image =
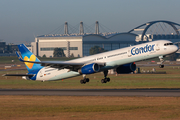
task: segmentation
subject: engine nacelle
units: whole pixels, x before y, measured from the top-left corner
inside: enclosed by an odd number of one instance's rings
[[[99,72],[100,68],[98,64],[96,63],[92,63],[87,65],[86,65],[82,67],[79,71],[80,74],[90,74],[94,73]]]
[[[116,72],[119,74],[124,73],[130,73],[135,71],[136,69],[136,64],[135,63],[132,63],[128,64],[122,65],[116,68]]]
[[[27,76],[22,76],[22,79],[29,80],[31,79]]]

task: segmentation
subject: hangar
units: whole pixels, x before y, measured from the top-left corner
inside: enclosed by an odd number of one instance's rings
[[[98,46],[103,48],[108,51],[117,49],[137,44],[135,40],[137,35],[133,33],[99,33],[98,28],[98,22],[96,22],[97,24],[96,23],[97,28],[95,33],[85,33],[81,32],[84,30],[80,29],[80,34],[68,34],[67,22],[65,24],[65,33],[63,34],[58,34],[44,35],[38,36],[35,38],[35,42],[33,42],[31,43],[32,47],[32,52],[37,56],[41,56],[46,55],[46,57],[53,57],[53,54],[54,48],[61,48],[63,49],[66,56],[66,57],[70,57],[73,54],[74,57],[81,57],[90,55],[89,52],[90,48],[94,46]],[[79,23],[82,24],[82,23],[83,22]]]
[[[46,55],[48,57],[52,57],[53,55],[54,48],[62,48],[67,57],[68,57],[73,54],[75,58],[76,57],[79,57],[88,56],[90,48],[94,46],[98,46],[103,48],[108,51],[117,49],[125,47],[132,45],[135,45],[136,43],[135,39],[137,35],[132,33],[119,33],[113,34],[114,33],[106,35],[97,34],[93,34],[85,35],[87,34],[79,35],[63,35],[65,36],[59,35],[47,35],[39,36],[35,38],[35,42],[31,43],[32,47],[32,51],[35,55],[40,56]]]

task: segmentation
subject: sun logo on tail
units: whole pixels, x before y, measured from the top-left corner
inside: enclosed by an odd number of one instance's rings
[[[36,60],[36,56],[32,54],[29,59],[26,55],[24,58],[24,61],[33,61],[34,62]],[[35,63],[33,63],[25,62],[26,66],[30,69],[32,69],[32,68],[34,64]]]

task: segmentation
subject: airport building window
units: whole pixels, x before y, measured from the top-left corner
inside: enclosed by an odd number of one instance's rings
[[[112,44],[104,44],[104,49],[109,51],[112,50],[111,45]]]
[[[120,44],[120,48],[128,47],[128,45],[126,44]]]
[[[119,49],[119,44],[112,44],[112,50]]]
[[[40,48],[40,51],[54,51],[55,48],[57,48],[57,47],[48,47],[46,48]],[[65,47],[58,47],[58,48],[62,48],[63,50],[67,50],[67,48]]]
[[[104,44],[84,44],[83,47],[83,56],[89,56],[90,55],[89,52],[90,51],[91,47],[98,46],[102,48],[104,48]]]
[[[78,47],[70,47],[70,50],[78,50]]]
[[[101,43],[103,44],[83,44],[83,56],[89,56],[90,55],[89,52],[91,48],[91,47],[98,46],[105,49],[105,50],[109,51],[121,48],[127,47],[131,45],[132,44],[124,43],[119,43],[115,44],[113,43],[107,44]]]

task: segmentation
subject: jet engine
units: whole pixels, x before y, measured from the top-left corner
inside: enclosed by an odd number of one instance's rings
[[[84,65],[78,72],[81,74],[90,74],[94,73],[99,72],[100,68],[100,66],[96,63],[90,63],[92,64]]]
[[[30,80],[29,76],[22,76],[22,79],[29,80]]]
[[[120,66],[116,68],[116,72],[119,74],[124,73],[130,73],[135,71],[136,69],[136,64],[134,63],[128,63],[130,64],[120,65]]]

